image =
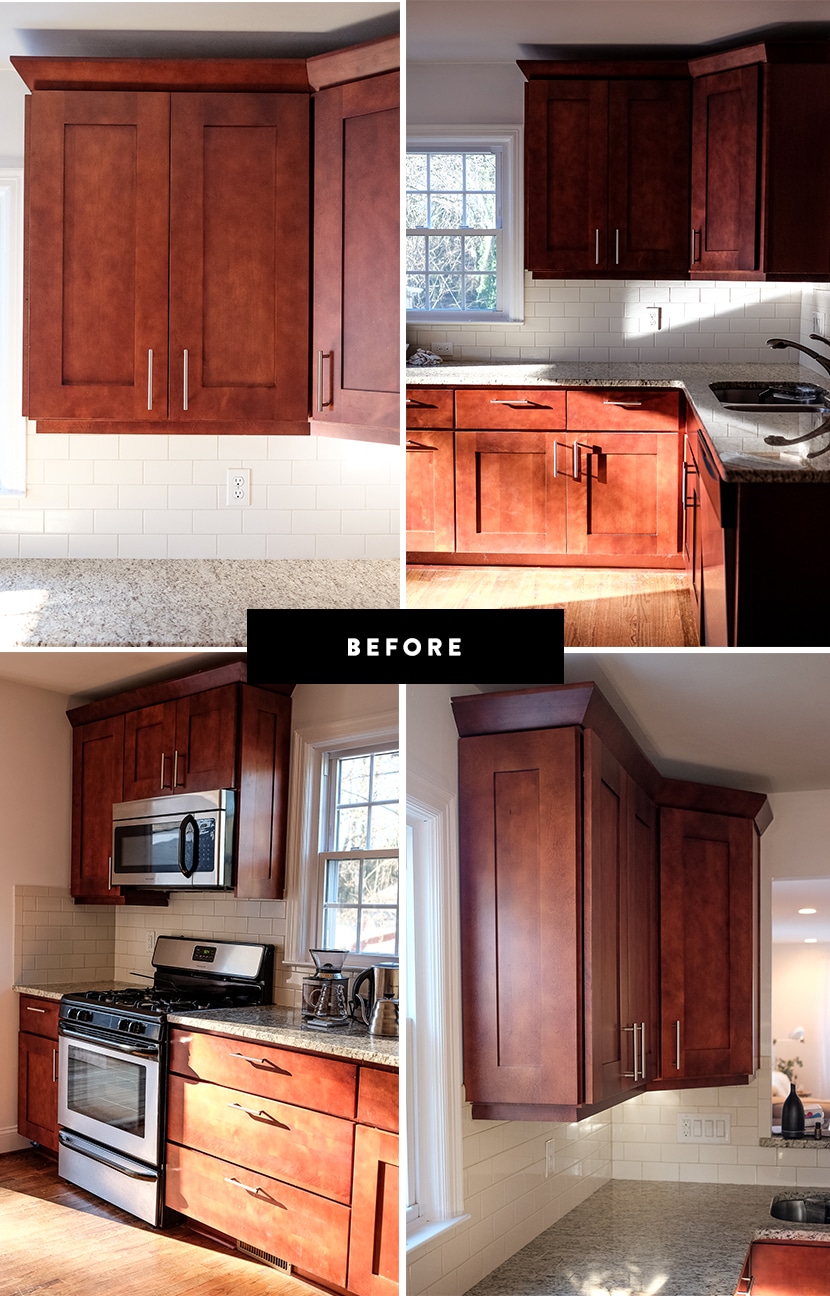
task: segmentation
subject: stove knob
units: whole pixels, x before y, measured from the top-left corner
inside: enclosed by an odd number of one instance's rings
[[[85,1009],[79,1009],[77,1013],[77,1019],[80,1021],[91,1021],[93,1016],[92,1011]]]
[[[146,1029],[145,1024],[139,1021],[133,1021],[130,1025],[129,1029],[132,1034],[144,1034]]]
[[[68,1008],[66,1015],[68,1019],[74,1019],[78,1017],[79,1013],[78,1008]]]
[[[118,1023],[118,1030],[123,1031],[128,1031],[130,1028],[130,1023],[128,1019],[121,1019]]]

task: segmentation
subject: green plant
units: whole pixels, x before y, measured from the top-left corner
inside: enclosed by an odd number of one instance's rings
[[[776,1068],[781,1072],[786,1075],[790,1083],[796,1083],[797,1075],[794,1068],[803,1066],[803,1061],[797,1057],[792,1059],[784,1060],[780,1058],[776,1060]]]

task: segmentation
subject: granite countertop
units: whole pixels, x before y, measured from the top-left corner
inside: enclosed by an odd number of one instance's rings
[[[466,1296],[573,1296],[577,1293],[645,1295],[659,1292],[660,1296],[732,1296],[751,1242],[757,1238],[830,1240],[830,1226],[797,1227],[777,1224],[768,1214],[772,1196],[782,1190],[762,1186],[689,1184],[612,1180],[472,1288]],[[786,1195],[802,1195],[796,1190],[786,1190]]]
[[[398,1067],[399,1051],[399,1038],[371,1036],[364,1025],[356,1023],[326,1030],[304,1026],[299,1011],[276,1005],[233,1009],[211,1009],[178,1014],[168,1014],[168,1020],[172,1025],[216,1032],[235,1037],[348,1059],[367,1064]],[[58,1001],[64,994],[81,991],[135,988],[135,984],[121,981],[102,981],[93,983],[53,983],[43,986],[16,985],[12,988],[20,993]]]
[[[830,380],[824,374],[797,364],[668,364],[555,362],[551,363],[493,363],[469,362],[406,368],[406,382],[411,386],[505,385],[516,386],[678,387],[684,390],[694,406],[720,463],[725,481],[778,482],[830,482],[830,454],[808,461],[805,454],[825,444],[830,450],[830,435],[789,449],[766,446],[763,437],[773,434],[792,438],[813,430],[823,421],[817,413],[755,413],[726,410],[710,390],[711,382],[753,381],[757,382],[804,381],[830,388]]]

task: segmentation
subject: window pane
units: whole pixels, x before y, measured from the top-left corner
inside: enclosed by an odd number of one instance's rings
[[[348,860],[328,860],[326,866],[324,897],[326,903],[339,904],[349,903],[357,905],[359,898],[360,876],[360,862]]]
[[[425,189],[427,185],[427,153],[408,153],[406,164],[406,184],[408,189]]]
[[[494,275],[468,275],[465,279],[465,307],[469,310],[496,310],[496,281]]]
[[[466,205],[466,215],[465,226],[469,228],[484,228],[491,229],[496,227],[495,194],[479,194],[467,194]]]
[[[426,310],[426,275],[407,275],[406,287],[407,309],[418,310]]]
[[[463,211],[464,203],[462,194],[432,193],[430,200],[430,215],[429,224],[431,228],[444,229],[457,229],[463,226]]]
[[[406,216],[407,228],[419,228],[426,227],[428,223],[427,212],[427,198],[425,194],[416,194],[408,193],[406,199]]]
[[[354,908],[326,908],[324,912],[324,919],[323,948],[347,950],[354,950],[357,932],[357,920],[358,910]]]
[[[463,309],[463,299],[461,275],[436,275],[430,274],[428,278],[429,284],[429,308],[434,310],[453,309]]]
[[[368,848],[368,807],[339,809],[337,813],[334,849],[339,851],[360,850]]]
[[[361,928],[361,950],[372,955],[394,955],[397,950],[397,911],[393,909],[364,909],[362,913]]]
[[[433,153],[429,155],[430,161],[430,188],[434,190],[438,189],[459,190],[463,189],[463,163],[464,155],[460,153]]]
[[[494,153],[467,153],[466,158],[466,189],[471,190],[495,190],[496,174],[496,159]]]
[[[339,776],[337,798],[339,804],[347,804],[364,803],[369,800],[369,785],[371,762],[371,757],[367,755],[350,758],[342,758],[338,763]]]
[[[464,266],[465,270],[484,271],[496,271],[496,236],[485,236],[469,235],[465,237],[464,258]]]
[[[376,801],[386,801],[397,800],[398,794],[399,756],[397,751],[393,753],[381,753],[375,756],[373,771],[373,778],[372,799]]]
[[[366,849],[395,849],[398,845],[398,834],[399,830],[398,815],[398,804],[386,806],[377,805],[372,808],[371,828],[371,839],[368,843]]]
[[[396,906],[398,897],[398,858],[363,861],[363,880],[362,901],[364,905],[381,904]]]
[[[432,236],[429,240],[429,247],[430,269],[434,271],[461,271],[462,265],[463,236]]]

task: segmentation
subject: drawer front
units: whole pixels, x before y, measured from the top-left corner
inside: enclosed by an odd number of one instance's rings
[[[359,1071],[358,1106],[358,1121],[363,1124],[372,1126],[396,1133],[399,1128],[399,1076],[397,1071],[386,1071],[362,1066]]]
[[[57,1039],[59,1002],[35,996],[21,995],[19,1007],[19,1026],[20,1030],[54,1039]]]
[[[355,1119],[357,1064],[312,1055],[244,1039],[238,1039],[175,1028],[172,1032],[170,1048],[170,1071],[188,1078],[205,1080],[250,1094],[320,1111],[348,1119]]]
[[[406,428],[426,428],[453,429],[453,388],[426,388],[416,387],[407,389],[406,398]]]
[[[169,1143],[167,1150],[165,1201],[168,1207],[289,1262],[303,1270],[338,1286],[346,1286],[350,1208],[214,1157]]]
[[[617,389],[574,390],[567,392],[567,418],[568,430],[623,431],[677,431],[679,427],[680,394],[677,390],[663,391],[648,389]]]
[[[566,425],[566,394],[563,390],[487,388],[483,389],[460,389],[456,391],[456,428],[471,429],[563,430]]]
[[[173,1075],[169,1081],[168,1139],[253,1169],[348,1204],[350,1200],[354,1133],[352,1122],[247,1093]]]

